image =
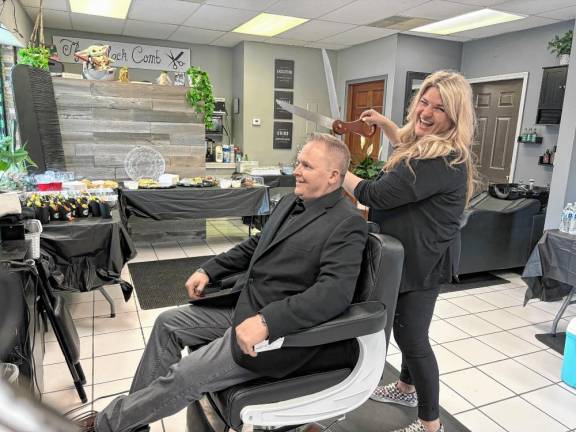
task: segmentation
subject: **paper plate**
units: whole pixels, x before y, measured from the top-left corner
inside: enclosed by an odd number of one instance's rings
[[[143,178],[149,178],[157,181],[160,176],[165,172],[165,161],[161,153],[149,147],[143,146],[138,146],[130,151],[126,156],[124,162],[124,166],[127,173],[132,180],[139,180]]]

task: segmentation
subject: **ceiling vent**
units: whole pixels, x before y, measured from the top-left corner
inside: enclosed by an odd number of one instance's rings
[[[430,23],[435,22],[435,20],[427,19],[425,18],[411,17],[396,15],[368,24],[368,26],[373,27],[398,30],[401,31],[406,31]]]

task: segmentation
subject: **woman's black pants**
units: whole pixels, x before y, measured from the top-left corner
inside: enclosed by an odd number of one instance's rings
[[[402,354],[402,363],[400,377],[401,382],[415,386],[418,397],[418,415],[421,420],[430,421],[439,418],[439,373],[436,359],[429,342],[428,333],[438,293],[438,289],[402,292],[398,298],[393,327],[395,340]]]

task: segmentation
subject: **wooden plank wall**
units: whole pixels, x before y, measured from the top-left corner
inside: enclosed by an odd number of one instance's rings
[[[75,172],[77,176],[95,179],[128,179],[124,167],[124,158],[129,151],[139,145],[152,147],[164,156],[166,163],[166,173],[178,174],[182,177],[205,176],[205,164],[204,124],[202,116],[195,113],[185,100],[186,88],[180,87],[101,81],[96,81],[53,78],[53,82],[67,169]]]

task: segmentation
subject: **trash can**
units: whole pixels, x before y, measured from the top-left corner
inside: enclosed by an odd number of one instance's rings
[[[566,338],[564,352],[563,367],[562,365],[561,379],[567,384],[573,387],[576,387],[576,318],[573,318],[568,325],[566,332]]]
[[[18,378],[19,374],[19,370],[17,366],[13,364],[9,363],[0,363],[0,375],[1,379],[6,380],[8,383],[13,384],[17,383]]]

